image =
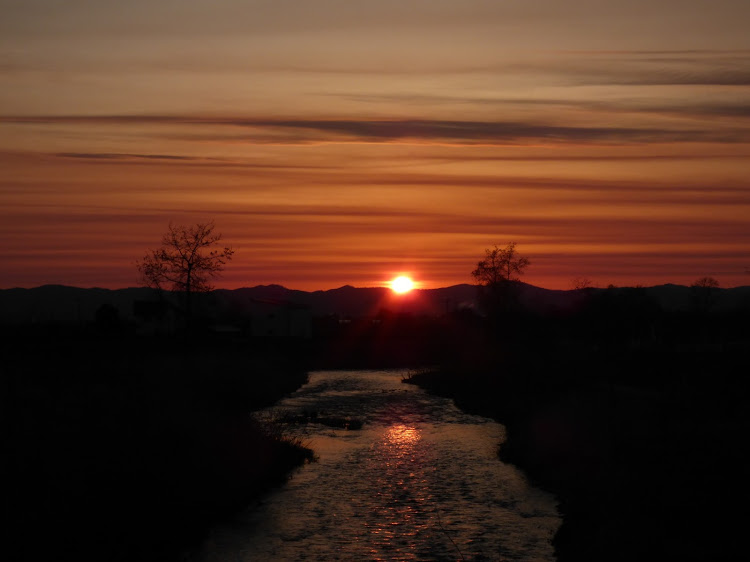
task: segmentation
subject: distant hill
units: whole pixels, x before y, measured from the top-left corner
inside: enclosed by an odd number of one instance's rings
[[[204,305],[210,310],[232,311],[237,314],[250,311],[259,303],[282,304],[307,308],[313,316],[333,315],[355,317],[368,316],[386,312],[436,316],[462,309],[477,309],[477,286],[460,284],[444,288],[416,290],[404,295],[397,295],[387,288],[357,288],[347,285],[331,290],[308,292],[289,289],[279,285],[266,285],[230,290],[217,290],[204,298]],[[156,301],[156,292],[146,288],[130,288],[115,290],[96,288],[87,289],[56,285],[47,285],[29,289],[0,289],[0,324],[81,324],[93,321],[99,308],[106,304],[115,307],[122,319],[132,319],[135,301]],[[520,297],[525,305],[540,312],[552,310],[570,310],[578,306],[586,295],[584,290],[550,290],[522,283]],[[688,309],[691,305],[691,287],[667,284],[644,288],[645,293],[666,310]],[[714,309],[719,310],[743,306],[750,307],[750,286],[715,290]],[[589,289],[588,291],[598,293],[609,289]],[[614,292],[630,290],[628,288],[618,288]]]
[[[145,288],[133,288],[117,290],[94,288],[87,289],[60,285],[45,285],[27,290],[19,288],[0,290],[0,324],[79,324],[92,322],[95,318],[97,310],[105,304],[113,305],[124,319],[133,316],[133,301],[152,299],[152,290]]]
[[[280,301],[297,304],[308,307],[314,316],[335,315],[357,317],[375,315],[384,311],[415,314],[438,315],[460,308],[472,308],[476,306],[476,286],[464,284],[438,289],[415,290],[407,294],[397,295],[387,288],[357,288],[347,285],[333,290],[308,292],[287,289],[278,285],[259,286],[232,290],[219,290],[215,292],[218,297],[239,305],[259,300]]]

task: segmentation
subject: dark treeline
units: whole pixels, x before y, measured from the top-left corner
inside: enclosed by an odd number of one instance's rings
[[[640,288],[581,289],[571,308],[536,307],[510,299],[487,305],[482,315],[470,308],[449,311],[438,317],[382,309],[367,317],[318,316],[311,318],[309,337],[261,337],[253,333],[252,321],[236,313],[232,331],[213,330],[210,318],[195,317],[190,338],[180,333],[144,335],[104,305],[89,325],[6,327],[2,334],[4,427],[8,429],[9,509],[15,560],[171,560],[198,544],[213,524],[234,514],[271,487],[284,481],[292,468],[310,459],[311,452],[257,424],[249,414],[301,386],[312,369],[413,367],[423,369],[409,381],[454,399],[462,409],[490,416],[506,425],[508,438],[500,447],[501,458],[522,468],[535,483],[557,494],[564,523],[554,540],[559,561],[630,560],[656,555],[664,560],[730,559],[743,535],[730,506],[744,496],[750,408],[746,375],[750,370],[750,305],[716,308],[709,293],[697,291],[689,308],[665,309]]]
[[[286,438],[260,425],[249,415],[252,410],[268,406],[306,382],[307,374],[296,353],[268,345],[252,346],[202,338],[187,342],[181,337],[139,337],[125,330],[103,330],[100,325],[80,328],[45,326],[23,331],[17,328],[2,333],[3,412],[5,435],[8,540],[3,546],[3,558],[21,561],[53,560],[164,561],[181,559],[182,553],[198,546],[212,525],[233,515],[271,487],[283,483],[291,469],[311,459],[313,454],[300,443]]]
[[[309,365],[314,369],[354,369],[416,367],[433,364],[441,355],[449,325],[446,319],[381,311],[377,316],[348,319],[344,322],[334,316],[319,317],[313,320],[313,336],[307,344]]]
[[[438,369],[413,376],[411,381],[441,395],[451,396],[465,410],[493,417],[506,425],[508,437],[498,451],[503,460],[519,465],[535,483],[557,494],[564,523],[553,541],[560,562],[613,561],[651,558],[663,560],[730,560],[745,549],[742,517],[735,516],[732,505],[746,499],[750,420],[750,322],[750,306],[716,312],[699,293],[693,307],[679,311],[665,311],[640,288],[588,290],[577,308],[565,311],[534,312],[511,303],[482,317],[456,317]]]

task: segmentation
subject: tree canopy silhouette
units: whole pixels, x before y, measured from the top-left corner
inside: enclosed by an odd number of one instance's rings
[[[706,313],[715,303],[718,290],[720,286],[719,281],[714,278],[709,276],[705,276],[697,280],[690,286],[692,294],[693,306],[696,311],[702,313]]]
[[[173,291],[184,293],[186,318],[188,322],[191,315],[191,295],[195,292],[208,292],[214,288],[209,281],[219,276],[226,263],[232,259],[235,250],[227,247],[213,249],[222,239],[221,234],[214,233],[215,226],[213,221],[186,226],[169,224],[168,232],[163,236],[161,246],[148,252],[137,264],[141,283],[149,287],[160,289],[168,287]]]
[[[520,276],[530,264],[529,259],[518,254],[515,242],[511,242],[504,248],[500,248],[496,245],[491,249],[485,249],[485,259],[479,261],[476,268],[472,271],[472,275],[480,286],[480,298],[489,314],[497,321],[502,317],[507,317],[510,312],[518,307],[517,289]]]
[[[518,281],[521,275],[531,262],[525,257],[519,256],[516,250],[516,242],[511,242],[504,248],[500,248],[496,245],[491,249],[485,249],[485,259],[478,262],[476,269],[472,271],[472,275],[480,285],[489,286],[497,285],[505,282]]]
[[[694,282],[690,287],[699,288],[712,289],[719,288],[720,284],[719,281],[712,277],[707,276],[699,279]]]

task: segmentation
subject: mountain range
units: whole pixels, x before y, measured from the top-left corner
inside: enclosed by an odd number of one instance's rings
[[[356,288],[348,285],[330,290],[309,292],[289,289],[280,285],[266,285],[230,290],[220,289],[202,297],[202,308],[211,311],[231,311],[236,315],[250,313],[259,307],[288,306],[305,308],[314,316],[334,315],[344,317],[373,316],[384,311],[421,315],[436,316],[463,309],[477,309],[478,288],[468,283],[437,289],[416,289],[407,294],[397,295],[387,288]],[[136,301],[154,301],[158,299],[156,292],[147,288],[130,288],[113,290],[97,288],[81,288],[57,285],[46,285],[29,289],[17,288],[0,290],[0,324],[86,323],[93,321],[98,310],[105,305],[114,307],[122,319],[134,318],[133,308]],[[579,306],[587,291],[596,292],[609,290],[624,291],[629,288],[611,289],[551,290],[521,283],[520,299],[526,306],[539,311],[554,309],[569,310]],[[672,310],[687,309],[691,306],[692,289],[686,286],[666,284],[641,289],[664,309]],[[750,286],[713,290],[713,308],[717,310],[739,307],[750,307]]]

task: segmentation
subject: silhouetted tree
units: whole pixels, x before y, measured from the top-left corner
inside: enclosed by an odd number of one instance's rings
[[[706,288],[710,289],[717,288],[721,285],[719,283],[714,277],[706,276],[708,277],[703,277],[699,279],[691,285],[691,287],[698,288]]]
[[[502,249],[495,245],[493,249],[485,249],[485,259],[478,262],[477,267],[472,273],[472,275],[480,285],[489,286],[496,285],[504,282],[517,281],[526,268],[531,263],[528,259],[517,254],[515,242],[511,242],[506,247]]]
[[[163,237],[160,248],[149,251],[137,265],[142,284],[157,289],[163,289],[166,284],[172,291],[184,293],[186,325],[188,329],[192,311],[192,293],[197,292],[208,292],[214,288],[209,281],[220,275],[226,263],[232,259],[234,250],[229,247],[212,249],[221,239],[221,235],[214,233],[215,226],[212,221],[188,226],[170,224],[168,231]]]
[[[716,291],[720,285],[716,279],[707,275],[695,281],[691,286],[693,304],[696,310],[701,313],[706,313],[714,303],[716,296]]]
[[[594,287],[593,283],[589,278],[585,277],[576,277],[571,281],[572,289],[580,291],[586,291]]]
[[[499,316],[501,312],[507,315],[517,302],[517,285],[525,269],[530,265],[530,261],[525,257],[519,255],[516,250],[516,242],[511,242],[503,249],[495,245],[492,249],[485,249],[485,259],[478,261],[476,269],[472,270],[472,275],[480,286],[480,298],[484,303],[485,307],[491,316]]]

